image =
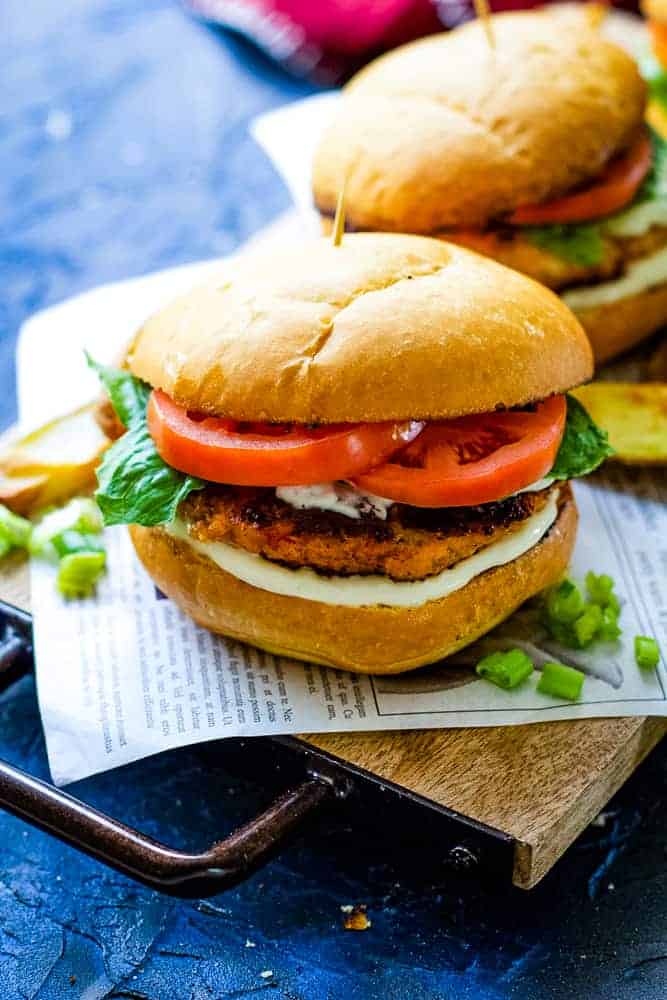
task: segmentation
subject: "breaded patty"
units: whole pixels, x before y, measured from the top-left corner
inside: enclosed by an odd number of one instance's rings
[[[594,265],[580,265],[567,260],[531,242],[520,229],[507,226],[484,233],[442,233],[443,238],[493,258],[504,265],[521,272],[556,291],[580,284],[587,284],[612,279],[622,273],[625,266],[632,261],[649,255],[667,245],[667,227],[655,226],[642,236],[636,237],[617,238],[608,234],[602,237],[603,251],[601,261]]]
[[[231,544],[289,566],[309,566],[320,572],[340,575],[355,574],[382,574],[396,580],[417,580],[436,574],[517,530],[527,518],[545,506],[550,490],[520,494],[495,503],[466,508],[424,509],[398,504],[392,505],[384,522],[371,514],[353,519],[341,514],[313,509],[299,510],[278,499],[273,488],[211,486],[192,494],[181,506],[180,515],[188,524],[192,536],[203,542],[218,541]]]

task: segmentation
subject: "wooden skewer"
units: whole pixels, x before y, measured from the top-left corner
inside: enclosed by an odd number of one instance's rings
[[[491,18],[491,13],[489,4],[489,0],[474,0],[475,11],[478,19],[482,22],[489,46],[493,50],[495,50],[495,36],[492,25]]]
[[[345,229],[345,198],[346,178],[343,182],[338,195],[334,222],[332,234],[333,247],[339,246],[341,244]]]

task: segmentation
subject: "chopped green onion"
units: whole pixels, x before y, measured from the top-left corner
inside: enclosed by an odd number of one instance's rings
[[[4,558],[14,547],[14,546],[8,534],[4,530],[0,528],[0,559]]]
[[[62,558],[67,555],[80,552],[103,552],[105,551],[103,542],[95,535],[86,534],[72,530],[68,530],[55,535],[52,540],[52,544],[58,556]]]
[[[578,618],[584,609],[584,598],[576,584],[569,580],[564,580],[548,594],[546,608],[549,620],[565,624],[570,624]]]
[[[589,604],[574,623],[573,628],[576,638],[581,648],[584,648],[592,643],[597,636],[603,621],[603,613],[601,608],[596,604]]]
[[[3,538],[9,540],[13,546],[25,548],[28,546],[32,531],[32,525],[30,521],[15,514],[3,505],[0,505],[0,527]]]
[[[65,556],[61,559],[57,579],[57,586],[62,595],[67,598],[85,597],[91,594],[99,577],[105,569],[106,557],[105,552],[77,552]]]
[[[30,544],[30,551],[35,555],[53,555],[53,541],[54,537],[70,530],[86,534],[96,534],[102,531],[103,525],[101,513],[93,499],[86,497],[82,497],[74,499],[63,507],[55,509],[45,514],[39,523],[34,527]]]
[[[614,588],[614,581],[612,577],[607,574],[596,574],[590,571],[586,575],[585,580],[587,592],[591,601],[595,604],[603,608],[608,605]]]
[[[621,610],[621,606],[619,601],[616,595],[612,592],[608,598],[606,607],[610,608],[613,611],[617,619],[620,614]]]
[[[540,679],[536,689],[541,693],[573,701],[580,697],[585,675],[580,671],[565,665],[555,662],[548,662],[543,665]]]
[[[618,624],[618,614],[612,607],[605,607],[602,611],[602,623],[600,627],[598,638],[604,641],[614,641],[618,639],[621,634],[621,629]]]
[[[659,663],[660,655],[660,649],[658,643],[654,638],[637,635],[634,640],[634,650],[635,660],[638,666],[645,669],[655,669]]]
[[[521,649],[514,649],[504,652],[495,652],[484,657],[476,666],[476,674],[504,689],[513,689],[527,679],[533,673],[533,664],[529,657]]]

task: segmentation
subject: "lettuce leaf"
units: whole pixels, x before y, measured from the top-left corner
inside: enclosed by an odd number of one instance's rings
[[[588,474],[598,467],[606,458],[615,453],[609,443],[607,433],[596,425],[582,404],[574,397],[567,393],[567,417],[563,438],[553,467],[549,475],[556,479],[569,479]]]
[[[95,496],[106,525],[127,524],[153,526],[174,521],[180,504],[191,492],[205,487],[207,482],[179,472],[165,463],[159,455],[148,430],[146,408],[151,388],[128,372],[101,366],[89,358],[89,364],[97,373],[127,431],[105,453],[97,471],[98,487]],[[592,471],[613,453],[605,432],[596,426],[581,403],[567,394],[567,416],[564,434],[554,465],[549,475],[556,479],[568,479],[584,475]]]
[[[549,225],[525,227],[524,234],[531,243],[554,254],[562,259],[579,266],[594,266],[602,260],[604,246],[600,226],[596,224],[555,224]]]
[[[667,73],[655,56],[649,54],[640,60],[640,67],[641,73],[648,85],[649,94],[650,98],[654,99],[667,108]]]
[[[632,203],[633,206],[643,202],[667,198],[667,141],[655,131],[650,129],[653,148],[653,156],[651,168],[641,185]],[[663,75],[667,87],[667,76]]]
[[[598,264],[603,259],[605,227],[624,216],[639,204],[667,198],[667,142],[655,131],[651,130],[653,149],[652,166],[631,203],[616,214],[596,223],[560,224],[522,227],[526,240],[573,264],[586,267]],[[667,102],[667,75],[663,70],[660,84]]]
[[[148,430],[146,408],[151,388],[128,372],[102,366],[88,358],[89,365],[96,371],[120,419],[128,431],[107,450],[97,471],[98,487],[95,496],[106,525],[129,524],[153,526],[173,521],[179,505],[192,491],[201,489],[206,485],[203,481],[179,472],[165,463],[159,455]]]

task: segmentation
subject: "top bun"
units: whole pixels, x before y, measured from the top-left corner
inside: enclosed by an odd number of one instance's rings
[[[667,21],[667,0],[643,0],[640,4],[640,8],[642,12],[646,17],[660,22]]]
[[[240,420],[315,423],[445,418],[525,404],[565,390],[591,377],[592,355],[588,341],[573,314],[551,291],[495,262],[445,242],[422,237],[387,234],[351,234],[335,247],[328,238],[306,243],[279,252],[246,255],[231,272],[183,296],[148,320],[137,336],[126,359],[133,373],[191,410]]]
[[[630,144],[642,122],[647,90],[636,65],[627,53],[602,37],[585,11],[503,13],[492,18],[495,46],[492,50],[479,21],[401,47],[371,63],[349,82],[333,122],[328,126],[315,155],[313,178],[315,202],[322,213],[332,213],[344,178],[346,182],[347,218],[351,228],[433,234],[451,227],[479,228],[521,205],[543,202],[595,177],[608,160]]]

